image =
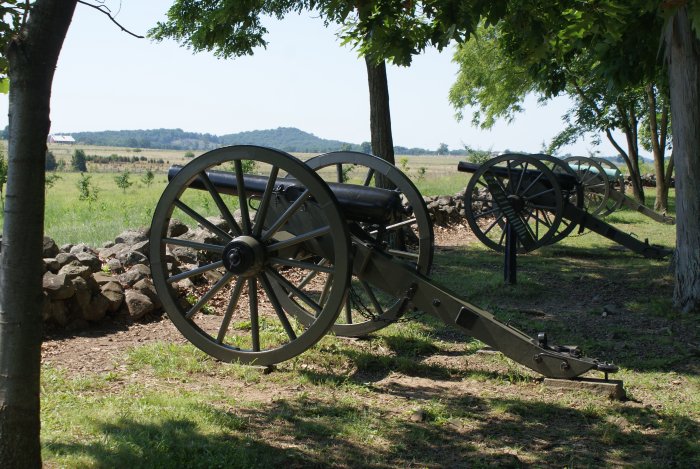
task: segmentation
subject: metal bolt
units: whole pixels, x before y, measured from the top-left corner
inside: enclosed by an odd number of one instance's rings
[[[432,301],[432,305],[436,307],[438,307],[442,304],[441,303],[440,299],[436,298],[435,297]]]

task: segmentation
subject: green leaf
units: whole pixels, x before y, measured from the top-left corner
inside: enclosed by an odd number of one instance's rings
[[[0,78],[0,93],[4,94],[8,94],[9,92],[9,84],[10,86],[9,78],[5,77],[6,78]]]

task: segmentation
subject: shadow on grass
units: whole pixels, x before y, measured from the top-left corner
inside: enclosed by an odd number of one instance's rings
[[[281,467],[481,467],[565,466],[697,467],[700,462],[700,445],[694,435],[700,433],[697,423],[685,417],[664,415],[647,408],[616,407],[605,415],[555,404],[503,398],[484,398],[471,396],[443,397],[437,405],[407,400],[404,407],[390,410],[356,402],[339,402],[331,396],[312,397],[299,396],[290,399],[278,400],[257,409],[246,408],[224,411],[209,405],[196,406],[193,412],[206,412],[216,430],[204,432],[188,416],[149,425],[126,418],[116,423],[98,423],[98,441],[69,443],[45,442],[45,450],[56,456],[75,457],[86,465],[101,467],[230,467],[234,468]],[[411,407],[417,403],[425,408],[424,421],[412,421]],[[392,390],[393,397],[416,395],[409,386]]]
[[[685,371],[692,370],[691,364],[696,358],[688,345],[700,342],[700,316],[675,314],[672,307],[673,279],[666,261],[658,261],[642,258],[631,253],[612,250],[607,246],[579,247],[567,245],[553,245],[518,258],[518,285],[503,285],[502,274],[503,258],[501,254],[481,249],[450,249],[448,254],[437,253],[434,280],[461,294],[466,300],[495,313],[499,319],[510,322],[532,335],[540,331],[548,331],[553,342],[582,345],[586,355],[615,362],[627,368],[638,370]]]

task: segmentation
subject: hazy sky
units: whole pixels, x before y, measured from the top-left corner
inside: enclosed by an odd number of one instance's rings
[[[296,127],[320,137],[358,143],[369,140],[369,109],[365,64],[352,49],[340,45],[333,28],[325,28],[320,18],[293,15],[282,21],[269,21],[269,48],[258,50],[253,56],[220,61],[208,52],[194,54],[172,42],[154,43],[147,39],[136,39],[122,32],[105,16],[79,3],[60,57],[53,87],[51,120],[53,133],[106,130],[163,128],[180,128],[187,131],[218,134],[282,127]],[[388,71],[394,145],[435,149],[444,141],[452,150],[465,144],[478,149],[536,151],[563,127],[560,117],[568,108],[567,100],[561,99],[546,107],[539,107],[533,98],[526,103],[526,111],[511,124],[499,123],[490,131],[477,130],[467,122],[457,122],[446,97],[457,72],[450,50],[440,53],[433,50],[415,58],[411,68],[390,67]],[[143,34],[162,18],[171,2],[167,0],[123,1],[107,0],[120,23],[132,31]],[[610,144],[595,148],[588,142],[581,142],[564,150],[583,155],[595,149],[605,154],[614,153]],[[7,125],[8,96],[0,94],[0,129]]]

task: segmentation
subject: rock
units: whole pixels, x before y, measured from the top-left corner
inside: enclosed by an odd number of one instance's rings
[[[179,220],[175,219],[171,219],[168,226],[167,235],[169,237],[178,237],[188,232],[189,228],[184,223]]]
[[[153,304],[155,310],[162,309],[162,304],[157,294],[154,284],[150,278],[147,277],[142,279],[133,285],[133,288],[143,294],[149,297]]]
[[[88,245],[84,243],[80,243],[72,247],[69,252],[72,254],[77,254],[82,252],[87,253],[94,253],[93,249]]]
[[[125,293],[125,301],[128,313],[131,318],[136,319],[140,318],[154,310],[154,306],[149,297],[135,290],[127,290]]]
[[[74,261],[64,266],[59,270],[59,274],[63,274],[71,280],[77,277],[82,277],[84,280],[91,276],[92,272],[91,272],[89,267],[81,265],[78,261]]]
[[[69,243],[61,245],[60,250],[60,251],[65,253],[69,253],[71,248],[75,245]]]
[[[150,268],[143,264],[137,264],[132,267],[124,273],[119,275],[118,278],[119,282],[125,285],[131,286],[140,280],[150,275]]]
[[[108,242],[104,242],[101,247],[103,248],[101,249],[105,249],[113,247],[115,244],[115,243],[111,241],[106,241]]]
[[[43,292],[42,316],[42,321],[44,322],[48,321],[51,317],[51,300],[49,295],[45,292]]]
[[[96,295],[92,297],[90,302],[88,308],[84,311],[83,318],[89,321],[99,321],[105,317],[110,305],[110,300],[101,292]]]
[[[195,264],[197,261],[197,255],[196,251],[190,248],[179,246],[171,248],[172,255],[176,258],[179,263],[191,264]]]
[[[74,261],[78,260],[76,255],[64,252],[60,252],[56,257],[56,261],[59,263],[60,267],[62,267]]]
[[[116,278],[110,275],[108,275],[102,272],[96,272],[92,274],[93,281],[94,280],[99,287],[101,287],[106,284],[110,282],[115,282]]]
[[[69,313],[64,301],[51,301],[51,318],[57,323],[62,326],[66,326],[69,321]]]
[[[92,296],[92,293],[85,279],[81,277],[74,277],[71,281],[75,289],[75,294],[70,299],[68,305],[70,309],[82,315],[84,310],[88,307]]]
[[[148,261],[147,257],[143,254],[137,251],[133,250],[127,250],[121,252],[117,255],[117,259],[123,266],[127,267],[147,263]]]
[[[118,235],[115,239],[115,243],[118,244],[123,243],[121,244],[133,245],[140,242],[148,239],[146,232],[141,230],[127,230]]]
[[[77,261],[83,265],[90,268],[91,272],[96,272],[101,271],[102,263],[98,257],[94,254],[90,252],[80,252],[76,254]]]
[[[107,260],[106,265],[110,272],[116,274],[123,272],[124,268],[122,264],[118,259],[113,258]]]
[[[48,272],[44,274],[43,281],[43,289],[49,296],[53,300],[61,300],[69,298],[75,293],[75,288],[68,277],[64,274],[55,274]]]
[[[135,244],[132,246],[132,250],[140,253],[146,256],[148,256],[148,251],[150,248],[150,242],[149,240],[145,240]]]
[[[54,240],[49,237],[44,236],[43,241],[43,251],[42,258],[54,258],[58,255],[60,251]]]
[[[427,414],[425,410],[421,409],[417,409],[412,412],[411,413],[409,419],[413,422],[423,422],[427,420]]]
[[[109,282],[101,287],[101,294],[108,302],[107,312],[112,313],[116,313],[120,308],[124,300],[124,294],[123,289],[119,283],[115,282]]]
[[[54,258],[44,258],[43,260],[45,268],[46,271],[50,271],[53,273],[57,273],[61,267],[60,263]]]
[[[117,256],[120,252],[126,250],[130,249],[129,245],[122,243],[117,243],[110,247],[100,250],[99,255],[100,259],[106,259]]]

